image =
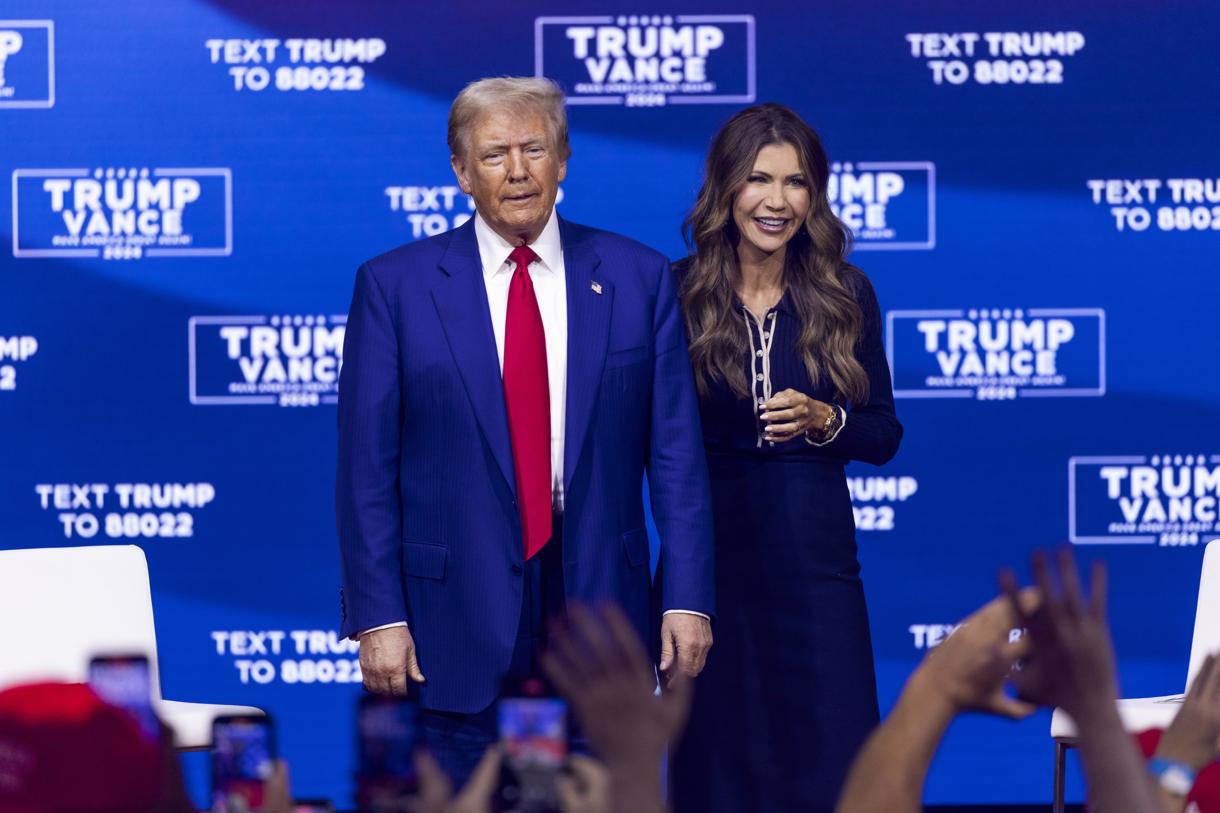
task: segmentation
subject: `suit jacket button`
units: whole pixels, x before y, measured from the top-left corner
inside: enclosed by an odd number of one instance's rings
[[[511,568],[511,572],[515,575],[521,575],[523,571],[519,565],[514,564]]]

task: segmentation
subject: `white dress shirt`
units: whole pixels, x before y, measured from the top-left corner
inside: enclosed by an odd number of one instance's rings
[[[561,514],[563,509],[563,468],[566,391],[567,341],[566,277],[561,239],[556,211],[552,209],[551,216],[540,234],[529,246],[540,259],[528,267],[540,312],[545,336],[550,404],[551,456],[553,508]],[[505,333],[509,288],[516,265],[507,259],[515,246],[491,229],[476,211],[474,226],[500,366],[503,374]],[[382,629],[405,626],[405,622],[395,622],[361,631],[357,636]],[[708,618],[704,613],[674,609],[665,613],[683,613]]]
[[[553,208],[551,216],[540,234],[529,246],[540,258],[528,268],[538,304],[545,336],[550,408],[551,458],[553,506],[558,513],[563,511],[563,467],[566,388],[567,336],[566,278],[557,216]],[[515,246],[491,229],[476,212],[474,225],[482,267],[501,372],[503,374],[505,334],[509,289],[516,265],[507,259]]]

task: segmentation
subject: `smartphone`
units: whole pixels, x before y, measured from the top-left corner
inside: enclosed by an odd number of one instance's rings
[[[418,779],[414,762],[414,754],[419,744],[418,714],[419,708],[415,700],[405,697],[365,694],[359,698],[357,724],[358,740],[357,800],[361,808],[374,811],[403,809],[403,804],[418,791]]]
[[[249,813],[260,810],[264,802],[264,782],[271,773],[276,754],[272,721],[268,716],[225,715],[215,718],[212,727],[212,785],[213,813]]]
[[[569,740],[567,703],[553,693],[543,680],[532,678],[521,682],[501,697],[497,710],[499,735],[504,751],[500,782],[496,794],[496,810],[508,813],[557,813],[561,808],[555,779],[566,764]]]
[[[94,657],[89,661],[88,682],[98,696],[106,703],[127,710],[136,719],[142,733],[149,742],[157,742],[161,736],[160,724],[152,706],[151,695],[151,675],[148,659],[142,655],[111,655]]]

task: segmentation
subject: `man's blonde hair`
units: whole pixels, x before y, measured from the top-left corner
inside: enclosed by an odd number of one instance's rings
[[[479,117],[497,108],[508,108],[515,111],[535,111],[541,113],[550,124],[553,140],[561,161],[566,161],[571,153],[568,138],[568,128],[563,92],[553,80],[539,77],[496,77],[482,79],[468,84],[454,100],[449,114],[447,138],[452,155],[463,157],[469,145],[469,130]]]

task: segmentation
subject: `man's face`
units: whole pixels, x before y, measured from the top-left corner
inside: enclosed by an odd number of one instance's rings
[[[562,160],[545,116],[539,111],[503,109],[489,112],[476,119],[468,134],[465,155],[452,155],[452,165],[462,190],[473,197],[478,211],[491,228],[511,243],[529,242],[536,238],[548,221],[556,198],[559,183],[566,176],[566,160]]]

